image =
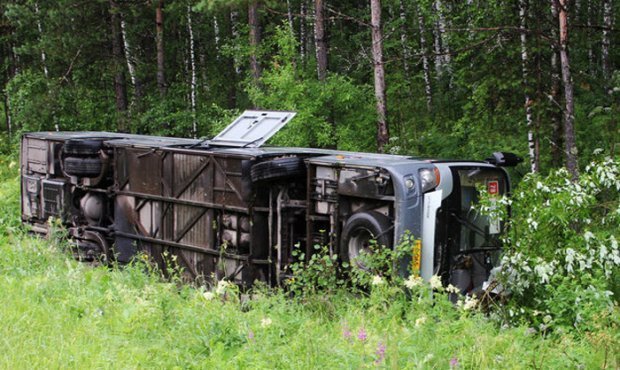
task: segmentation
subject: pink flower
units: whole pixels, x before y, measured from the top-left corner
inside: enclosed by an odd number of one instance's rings
[[[450,368],[457,368],[459,365],[458,358],[454,357],[450,360]]]
[[[367,333],[364,328],[361,328],[359,331],[357,336],[358,340],[363,341],[365,341],[367,338]]]
[[[379,342],[378,345],[377,349],[375,353],[377,357],[376,361],[375,359],[375,364],[377,364],[381,363],[384,359],[385,358],[386,346],[381,342]]]
[[[344,327],[342,333],[344,338],[348,340],[350,340],[352,336],[352,334],[348,327]]]

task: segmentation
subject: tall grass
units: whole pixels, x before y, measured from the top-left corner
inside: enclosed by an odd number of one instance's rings
[[[554,368],[619,366],[614,354],[586,338],[575,338],[568,334],[556,334],[547,337],[534,334],[526,327],[499,327],[480,314],[456,310],[443,296],[437,296],[432,303],[427,297],[409,296],[392,287],[378,287],[367,296],[353,296],[345,291],[325,296],[317,295],[300,299],[292,299],[282,292],[257,289],[241,301],[235,294],[206,300],[204,288],[162,280],[158,271],[141,262],[121,268],[88,265],[74,261],[63,249],[63,241],[41,239],[29,236],[19,227],[18,184],[15,171],[3,163],[3,181],[0,185],[1,234],[0,247],[0,368],[245,368],[249,369],[278,368],[451,368]]]

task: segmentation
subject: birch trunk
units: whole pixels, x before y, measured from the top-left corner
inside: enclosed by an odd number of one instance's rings
[[[400,37],[401,45],[403,52],[403,68],[406,78],[408,79],[410,70],[409,65],[409,61],[411,58],[411,54],[408,42],[407,27],[407,15],[404,0],[399,0],[399,17],[401,21],[401,25],[400,30],[401,34]]]
[[[601,50],[602,68],[603,76],[607,84],[611,77],[611,71],[610,54],[609,56],[611,42],[610,39],[610,32],[612,25],[612,0],[603,0],[603,19],[604,27],[602,33],[602,45]]]
[[[561,84],[558,61],[559,58],[558,51],[554,45],[551,46],[551,86],[550,97],[552,105],[551,108],[551,124],[552,128],[551,143],[551,151],[552,163],[554,167],[560,167],[562,164],[562,131],[560,103],[560,90]],[[553,5],[551,6],[552,20],[554,22],[558,22],[558,16],[557,7]],[[558,42],[558,35],[556,27],[551,27],[551,34],[552,42],[554,43]]]
[[[214,40],[216,55],[216,59],[218,59],[219,61],[220,51],[221,38],[220,35],[220,28],[217,16],[213,15],[213,20]]]
[[[568,52],[568,19],[567,4],[568,0],[555,0],[556,7],[558,5],[560,59],[565,98],[564,121],[564,130],[566,165],[569,172],[575,181],[579,176],[578,162],[578,152],[575,141],[574,120],[574,92],[570,68],[570,62]]]
[[[133,51],[127,37],[127,26],[124,21],[123,16],[120,12],[119,16],[121,20],[121,36],[123,39],[123,46],[125,50],[125,60],[127,64],[127,70],[129,73],[129,77],[131,84],[134,88],[137,96],[138,94],[138,84],[136,76],[136,69],[135,60],[133,56]]]
[[[197,136],[197,130],[196,107],[196,97],[197,79],[195,57],[195,51],[194,34],[193,30],[192,21],[191,6],[187,5],[187,23],[189,39],[190,63],[191,78],[190,89],[190,103],[192,115],[192,134],[195,139]]]
[[[438,17],[438,29],[440,37],[441,49],[442,55],[441,55],[444,67],[445,68],[449,68],[449,64],[451,60],[450,50],[449,45],[447,38],[446,29],[447,22],[445,16],[444,7],[441,0],[436,0],[435,4]]]
[[[165,95],[166,91],[165,71],[164,58],[163,21],[163,12],[164,0],[159,0],[158,5],[156,9],[156,38],[157,60],[157,84],[161,96]]]
[[[591,4],[593,0],[588,0],[587,9],[587,17],[586,21],[587,25],[587,39],[590,40],[592,39],[592,33],[591,29],[592,25],[592,4]],[[595,71],[594,53],[592,45],[592,42],[588,42],[587,50],[589,66],[588,67],[591,72]]]
[[[372,51],[374,70],[374,82],[376,103],[377,115],[377,147],[379,152],[383,152],[389,139],[389,133],[387,120],[386,91],[384,74],[383,53],[381,22],[381,5],[380,0],[370,0],[371,16],[371,23]]]
[[[326,77],[328,65],[327,52],[327,44],[325,26],[325,5],[324,0],[315,0],[315,23],[314,27],[315,33],[315,43],[317,63],[317,73],[319,81],[324,81]]]
[[[38,2],[34,2],[34,7],[36,18],[37,27],[39,38],[39,42],[43,41],[42,40],[43,32]],[[46,61],[46,53],[43,47],[41,47],[40,54],[44,75],[47,79],[49,76],[49,74]]]
[[[530,97],[528,78],[529,73],[528,68],[529,58],[527,46],[527,38],[526,33],[522,31],[520,34],[521,50],[522,74],[523,85],[525,93],[524,96],[525,103],[524,101],[526,125],[528,132],[528,143],[530,162],[530,168],[531,172],[535,173],[539,171],[538,155],[537,150],[532,113],[532,105],[533,103]],[[527,0],[520,0],[519,3],[520,29],[525,30],[527,26]]]
[[[420,37],[419,36],[420,47],[422,58],[423,75],[424,79],[426,100],[427,106],[427,111],[430,113],[432,110],[433,101],[432,94],[432,90],[430,69],[430,65],[426,40],[426,34],[425,19],[420,9],[416,4],[416,8],[418,15],[418,26]]]
[[[294,32],[294,25],[292,9],[291,7],[290,0],[288,0],[286,1],[287,7],[287,17],[289,28],[292,33]]]
[[[306,19],[307,15],[306,0],[302,0],[300,7],[300,27],[299,31],[300,35],[299,37],[300,43],[300,54],[301,62],[304,67],[306,62],[307,46],[307,31],[306,26],[307,28]]]
[[[249,32],[251,52],[250,57],[250,66],[252,75],[255,85],[258,85],[260,80],[261,72],[260,66],[258,61],[257,52],[258,47],[260,43],[260,27],[258,11],[258,1],[254,0],[249,2],[248,11],[248,16]]]

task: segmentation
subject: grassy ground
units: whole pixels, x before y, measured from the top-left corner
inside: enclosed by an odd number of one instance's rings
[[[617,358],[606,347],[597,345],[596,336],[574,337],[568,333],[545,337],[531,332],[527,327],[500,328],[481,315],[456,310],[440,296],[432,303],[377,288],[369,297],[354,297],[344,292],[328,297],[317,296],[301,300],[293,300],[280,293],[255,292],[249,302],[242,303],[231,294],[227,299],[205,297],[205,289],[161,280],[157,271],[150,271],[144,263],[122,268],[95,267],[74,261],[63,249],[63,242],[38,239],[27,235],[19,226],[18,181],[9,159],[0,163],[0,276],[0,368],[248,368],[440,368],[594,368],[618,366]]]

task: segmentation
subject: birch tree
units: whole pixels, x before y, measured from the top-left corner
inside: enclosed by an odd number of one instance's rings
[[[416,4],[416,9],[418,17],[418,26],[419,34],[420,50],[424,83],[426,102],[427,111],[430,112],[432,111],[432,106],[433,102],[431,81],[430,64],[428,55],[428,51],[426,39],[426,34],[425,19],[419,7]]]
[[[374,85],[377,114],[377,148],[379,152],[383,152],[389,139],[389,134],[387,118],[386,92],[383,55],[383,39],[381,27],[381,5],[380,0],[370,0],[371,20],[371,26],[372,52],[374,71]]]
[[[555,167],[561,166],[562,162],[562,122],[560,106],[560,93],[561,83],[559,66],[558,61],[559,57],[558,49],[555,44],[558,39],[558,33],[556,27],[551,27],[551,37],[553,41],[551,48],[550,66],[551,72],[551,87],[550,91],[551,109],[551,127],[552,131],[551,138],[551,152],[552,162]],[[552,19],[554,23],[558,22],[558,14],[557,7],[552,3],[551,8]]]
[[[529,59],[526,34],[524,31],[527,27],[527,9],[528,5],[527,0],[520,0],[519,5],[520,26],[521,30],[520,34],[521,50],[522,77],[524,89],[524,101],[526,126],[528,130],[528,143],[530,162],[530,168],[531,172],[535,173],[539,171],[538,144],[534,132],[534,125],[532,115],[532,105],[533,103],[530,96],[528,80],[528,67]]]
[[[610,33],[612,26],[612,0],[603,0],[603,25],[601,49],[601,57],[603,77],[605,81],[609,81],[611,77],[611,67],[609,51],[611,46]]]
[[[40,43],[43,38],[43,31],[40,12],[38,2],[34,1],[34,7],[37,27]],[[44,48],[40,46],[40,55],[44,76],[48,79],[49,75],[47,64],[47,55]]]
[[[192,22],[192,13],[191,6],[188,5],[186,14],[187,18],[187,24],[189,39],[190,69],[191,73],[190,92],[190,103],[192,115],[192,134],[195,139],[197,135],[196,102],[197,76],[196,70],[195,53],[194,34]]]

